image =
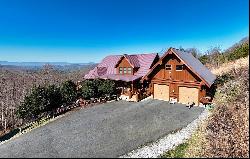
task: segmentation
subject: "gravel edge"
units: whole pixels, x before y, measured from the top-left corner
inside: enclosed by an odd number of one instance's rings
[[[171,134],[169,134],[166,136],[149,145],[139,148],[127,154],[121,156],[118,158],[156,158],[160,156],[165,152],[173,149],[180,144],[181,144],[187,141],[198,127],[200,123],[206,119],[209,115],[209,110],[205,109],[204,110],[198,117],[198,118],[193,121],[185,127],[175,133]]]

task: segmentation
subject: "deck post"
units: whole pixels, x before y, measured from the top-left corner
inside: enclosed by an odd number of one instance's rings
[[[134,87],[133,80],[131,83],[131,87],[132,95],[134,94]]]

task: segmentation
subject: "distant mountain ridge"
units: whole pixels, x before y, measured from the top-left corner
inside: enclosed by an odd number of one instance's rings
[[[85,63],[77,63],[59,62],[16,62],[0,61],[0,68],[13,69],[11,70],[16,69],[33,70],[40,70],[43,66],[47,64],[51,65],[54,69],[62,71],[70,71],[79,70],[91,67],[96,65],[97,64],[93,62]]]
[[[95,64],[94,62],[84,63],[76,63],[60,62],[14,62],[4,61],[0,61],[0,65],[5,65],[20,66],[36,66],[34,67],[40,66],[40,67],[47,64],[60,66],[71,65],[90,65]]]

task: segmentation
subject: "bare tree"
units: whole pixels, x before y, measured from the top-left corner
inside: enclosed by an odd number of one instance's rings
[[[14,69],[5,67],[0,65],[0,136],[2,131],[6,131],[22,124],[21,120],[16,117],[15,111],[19,105],[23,102],[24,98],[31,90],[32,86],[41,86],[54,84],[59,86],[63,82],[69,80],[75,81],[83,80],[84,75],[91,67],[87,67],[81,70],[70,71],[64,72],[66,71],[60,71],[56,69],[51,65],[45,65],[42,69],[38,70],[27,70],[19,68]]]
[[[193,56],[197,58],[201,57],[202,54],[201,53],[197,48],[188,48],[184,50],[187,52],[192,53]]]

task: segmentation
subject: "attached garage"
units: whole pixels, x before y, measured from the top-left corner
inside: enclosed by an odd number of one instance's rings
[[[154,99],[158,99],[168,101],[173,100],[183,104],[189,104],[193,103],[197,106],[203,103],[203,99],[207,96],[212,96],[211,91],[212,86],[216,78],[217,77],[196,58],[192,54],[192,53],[173,48],[169,48],[167,52],[163,55],[161,57],[158,61],[151,69],[141,80],[145,83],[150,83],[151,81],[150,88],[150,94],[153,94]]]
[[[198,102],[199,90],[198,88],[194,88],[184,87],[180,86],[179,89],[179,103],[186,104],[193,102],[196,104],[194,105],[198,105]]]
[[[169,101],[169,86],[165,84],[154,84],[154,99],[162,100],[167,101]]]

